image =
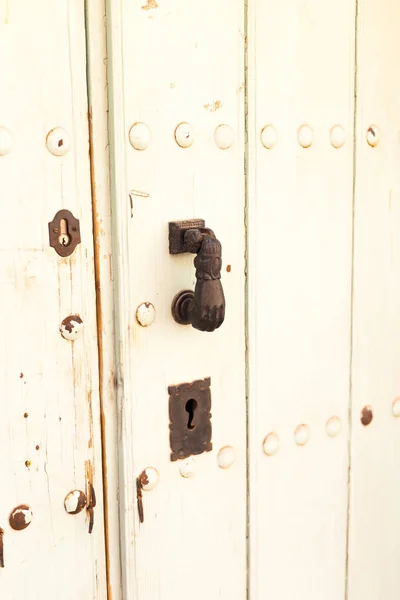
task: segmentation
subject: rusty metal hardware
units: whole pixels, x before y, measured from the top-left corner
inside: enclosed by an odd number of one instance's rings
[[[80,490],[73,490],[66,495],[64,502],[64,506],[67,513],[73,515],[79,514],[87,505],[87,498],[85,493]]]
[[[4,531],[1,527],[0,529],[0,568],[4,568],[4,541],[3,539],[4,535]]]
[[[93,530],[94,522],[94,509],[96,506],[96,499],[95,492],[93,486],[90,481],[89,483],[88,481],[88,499],[87,510],[89,517],[89,531],[88,529],[89,534],[91,534]]]
[[[29,526],[32,520],[33,515],[31,510],[28,505],[20,505],[15,508],[10,515],[9,520],[10,525],[13,530],[19,531],[23,530]]]
[[[194,261],[196,269],[196,281],[195,290],[184,290],[178,293],[173,299],[171,309],[174,320],[180,324],[187,325],[191,324],[195,329],[211,332],[220,327],[224,321],[225,313],[225,299],[221,281],[222,252],[221,243],[217,240],[213,231],[205,227],[205,220],[196,219],[184,221],[169,222],[169,252],[174,255],[189,252],[197,255]]]
[[[136,478],[137,497],[137,501],[139,520],[141,524],[144,522],[143,498],[141,476],[140,476]]]
[[[76,247],[81,241],[79,220],[74,217],[70,211],[64,209],[57,212],[53,220],[49,224],[49,243],[51,247],[53,247],[59,256],[64,257],[70,256],[74,251]]]
[[[192,455],[196,455],[212,450],[211,400],[210,377],[190,383],[168,386],[169,400],[170,434],[171,461],[187,458]]]

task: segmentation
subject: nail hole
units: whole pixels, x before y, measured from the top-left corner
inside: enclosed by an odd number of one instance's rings
[[[63,145],[63,141],[61,138],[58,142],[58,147],[62,147]]]
[[[36,445],[36,449],[37,451],[41,448],[40,447],[39,445]]]
[[[20,376],[21,380],[22,379],[24,375],[23,374],[21,371]]]
[[[231,265],[227,265],[226,270],[228,273],[231,272]]]
[[[29,415],[26,411],[24,414],[24,418],[28,418]]]
[[[31,465],[31,461],[27,460],[26,462],[25,460],[25,466],[29,468]]]
[[[373,419],[373,411],[371,407],[370,406],[366,406],[362,409],[361,414],[361,422],[364,426],[368,426],[371,422]]]
[[[196,400],[194,399],[190,399],[186,402],[185,409],[188,414],[188,416],[187,429],[192,430],[196,427],[193,423],[194,418],[194,414],[198,404]]]

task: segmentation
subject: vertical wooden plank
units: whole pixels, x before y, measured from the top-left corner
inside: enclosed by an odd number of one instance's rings
[[[122,536],[123,540],[124,597],[152,600],[168,596],[198,600],[208,597],[243,600],[246,593],[246,431],[244,371],[244,136],[243,2],[237,0],[205,1],[199,4],[172,1],[125,1],[108,3],[110,52],[109,74],[115,237],[115,276],[118,282],[117,321],[120,408]],[[227,304],[226,322],[214,333],[205,333],[174,323],[171,314],[171,301],[178,290],[194,287],[193,255],[170,256],[168,249],[168,221],[203,217],[223,244],[223,282]],[[181,462],[171,462],[169,444],[168,386],[199,379],[211,376],[213,439],[214,451],[194,457],[195,473],[190,479],[180,475]],[[139,525],[136,498],[136,476],[150,465],[159,471],[159,484],[151,492],[143,492],[144,522]],[[129,131],[136,122],[144,122],[151,134],[147,149],[135,150],[129,143]],[[136,308],[147,301],[156,307],[156,319],[149,327],[141,327],[136,320]],[[184,121],[191,125],[194,143],[185,149],[174,140],[175,127]],[[232,130],[232,145],[223,151],[214,140],[215,128],[226,123]],[[218,468],[217,453],[225,445],[233,446],[237,458],[229,469]]]
[[[118,458],[117,415],[114,319],[114,286],[112,268],[112,232],[111,209],[108,122],[106,21],[106,11],[105,0],[95,3],[86,0],[86,22],[88,93],[89,105],[90,155],[96,290],[98,344],[99,348],[99,380],[101,416],[105,531],[108,600],[118,600],[122,599],[120,554]]]
[[[355,204],[354,299],[353,333],[351,482],[348,597],[353,600],[360,598],[393,600],[399,598],[400,523],[398,517],[398,494],[400,487],[400,421],[392,416],[399,413],[399,404],[392,404],[400,395],[400,315],[399,311],[400,297],[400,148],[399,144],[400,88],[398,65],[400,54],[400,6],[392,0],[364,0],[359,2],[357,37],[357,132]],[[362,425],[361,418],[363,408],[372,407],[373,418],[369,425]]]
[[[254,0],[249,3],[249,47],[248,51],[249,107],[248,205],[249,209],[249,352],[250,594],[252,600],[267,598],[299,598],[333,600],[344,597],[345,585],[348,443],[348,421],[352,239],[354,31],[355,4],[346,0],[330,3],[315,0],[274,2],[267,0]]]
[[[84,14],[82,3],[74,0],[55,2],[44,0],[32,3],[15,0],[6,3],[6,13],[1,13],[0,64],[2,92],[0,96],[1,125],[10,132],[13,144],[9,152],[0,157],[1,204],[0,275],[2,305],[0,355],[3,366],[1,375],[0,466],[0,525],[4,532],[4,550],[5,568],[0,570],[2,596],[19,600],[46,598],[106,598],[102,496],[101,452],[97,362],[96,315],[93,269],[93,248],[86,87]],[[61,208],[69,209],[80,221],[82,242],[71,257],[62,259],[49,246],[48,223]],[[64,498],[73,489],[86,490],[91,481],[97,496],[93,534],[89,535],[86,510],[75,516],[65,513]],[[25,531],[13,531],[8,522],[8,514],[17,504],[28,504],[34,513],[32,522]],[[79,314],[83,322],[82,335],[73,342],[62,339],[59,328],[61,321],[70,314]],[[54,155],[46,148],[46,135],[55,127],[64,128],[54,148],[69,150],[61,156]]]

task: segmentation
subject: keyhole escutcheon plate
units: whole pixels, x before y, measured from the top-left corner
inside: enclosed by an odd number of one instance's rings
[[[70,256],[74,251],[76,247],[81,241],[79,220],[74,217],[70,211],[64,209],[57,212],[53,220],[49,224],[49,243],[50,247],[53,247],[59,256],[64,257]]]
[[[169,399],[170,435],[171,461],[187,458],[192,455],[196,455],[212,450],[211,399],[211,378],[207,378],[183,384],[168,386]]]

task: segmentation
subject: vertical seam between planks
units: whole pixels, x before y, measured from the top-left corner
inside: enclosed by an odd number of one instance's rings
[[[359,6],[359,0],[355,0],[354,42],[354,57],[353,100],[354,104],[353,109],[353,172],[352,195],[352,217],[351,240],[351,275],[350,298],[350,346],[349,369],[348,421],[348,462],[347,495],[346,534],[345,563],[345,600],[349,599],[349,545],[350,531],[351,499],[351,476],[352,454],[352,422],[353,378],[353,325],[354,303],[354,273],[355,267],[354,263],[355,247],[355,208],[356,186],[357,152],[357,101],[358,59],[358,28]]]
[[[249,271],[248,267],[249,259],[249,185],[249,180],[248,176],[249,166],[249,128],[248,107],[249,103],[248,88],[248,68],[249,64],[248,55],[248,38],[250,29],[249,24],[249,10],[248,5],[251,0],[244,0],[244,85],[244,103],[243,107],[244,113],[244,186],[244,234],[245,238],[244,243],[244,287],[245,347],[245,391],[246,413],[246,543],[245,547],[246,557],[246,598],[249,600],[250,596],[250,441],[249,386],[249,282]]]
[[[103,332],[101,286],[100,247],[95,241],[99,234],[99,226],[96,216],[97,203],[96,198],[96,191],[95,168],[93,152],[93,131],[90,81],[91,77],[90,68],[89,46],[88,7],[87,0],[85,0],[84,6],[86,65],[86,81],[88,116],[89,154],[92,218],[94,257],[94,269],[96,316],[98,360],[98,375],[100,414],[100,429],[101,451],[103,506],[104,523],[103,521],[105,548],[106,585],[108,600],[112,600],[112,591],[110,571],[110,545],[108,524],[109,520],[109,507],[107,491],[107,442],[105,422],[103,389],[104,377],[103,344],[102,331]]]

